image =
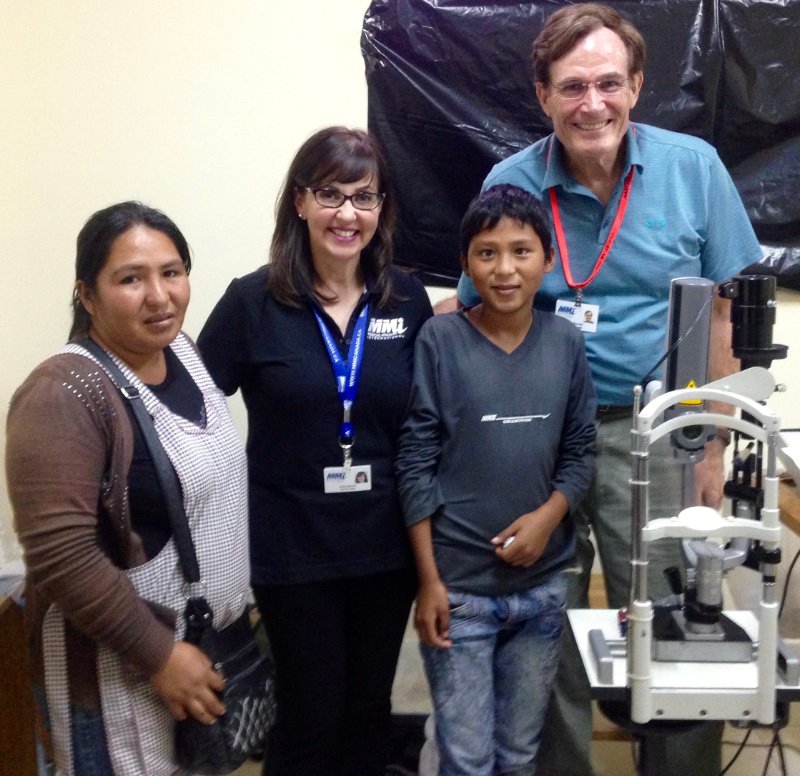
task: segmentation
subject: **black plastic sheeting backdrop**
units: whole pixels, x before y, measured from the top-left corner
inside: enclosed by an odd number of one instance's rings
[[[548,15],[566,3],[456,0],[373,0],[365,16],[361,42],[368,88],[368,123],[387,155],[400,208],[397,242],[397,262],[416,268],[425,282],[452,286],[459,274],[457,233],[462,214],[492,165],[552,131],[535,98],[530,47]],[[765,259],[747,271],[777,274],[779,285],[800,290],[800,0],[632,0],[610,3],[637,26],[647,43],[644,88],[631,119],[705,138],[715,146],[732,175],[765,252]]]

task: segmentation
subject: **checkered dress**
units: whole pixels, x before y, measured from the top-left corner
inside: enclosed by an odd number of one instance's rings
[[[246,461],[244,449],[230,419],[224,395],[214,384],[189,340],[182,333],[171,346],[203,393],[207,424],[202,428],[173,413],[119,360],[117,364],[140,392],[161,441],[183,487],[184,502],[208,600],[214,612],[214,627],[223,628],[242,613],[248,591],[249,570],[248,555]],[[97,666],[102,710],[111,759],[116,776],[170,776],[181,772],[174,759],[174,725],[169,711],[147,680],[124,664],[114,652],[99,645]],[[52,607],[44,621],[45,678],[57,759],[65,776],[72,776],[68,681],[65,661],[63,617],[57,607]],[[182,614],[186,602],[182,591],[184,579],[172,539],[155,558],[126,572],[141,598],[179,611],[175,639],[181,639],[184,629]],[[89,355],[77,345],[67,345],[61,352]]]

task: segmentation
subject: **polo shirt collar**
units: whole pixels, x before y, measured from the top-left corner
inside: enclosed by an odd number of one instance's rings
[[[563,163],[563,146],[553,132],[548,138],[546,156],[546,167],[542,185],[544,191],[555,186],[559,186],[566,191],[574,190],[576,183],[567,171]],[[631,165],[635,165],[641,173],[644,167],[640,148],[637,141],[635,125],[630,123],[625,137],[626,143],[626,156],[625,171],[629,170]]]
[[[374,283],[366,282],[360,298],[357,305],[357,309],[366,302],[372,302],[376,294]],[[321,310],[323,309],[313,292],[309,290],[304,295],[309,305],[316,307]]]

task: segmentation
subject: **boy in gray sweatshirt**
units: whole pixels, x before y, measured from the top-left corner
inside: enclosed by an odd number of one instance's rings
[[[548,215],[537,198],[514,185],[489,187],[470,204],[461,226],[461,264],[482,297],[475,307],[429,319],[418,334],[409,411],[400,440],[396,466],[399,493],[416,560],[420,584],[414,621],[433,698],[442,776],[533,775],[543,717],[558,661],[567,585],[564,569],[574,554],[574,533],[570,513],[589,487],[594,465],[595,399],[581,334],[570,322],[531,307],[543,276],[554,264]]]

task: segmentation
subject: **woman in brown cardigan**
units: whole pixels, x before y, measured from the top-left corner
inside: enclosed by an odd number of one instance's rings
[[[34,688],[59,772],[73,776],[89,774],[179,774],[174,755],[172,720],[192,716],[209,724],[224,710],[216,694],[224,683],[203,653],[182,640],[183,582],[154,468],[126,401],[80,343],[88,336],[106,350],[137,387],[178,477],[216,627],[224,627],[242,612],[248,590],[245,463],[242,447],[228,414],[226,404],[181,328],[189,298],[190,249],[176,225],[161,212],[131,201],[96,212],[78,236],[73,325],[68,345],[36,368],[12,398],[7,425],[7,475],[16,528],[27,562],[26,616],[34,668]]]

